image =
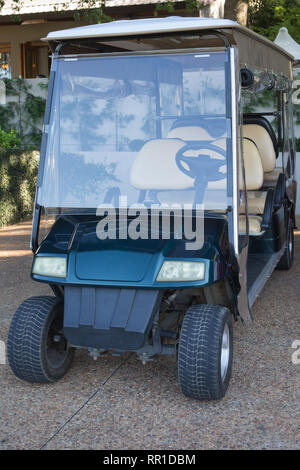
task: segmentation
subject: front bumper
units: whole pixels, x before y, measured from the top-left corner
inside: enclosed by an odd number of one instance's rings
[[[128,351],[135,351],[143,347],[147,339],[160,305],[161,295],[160,290],[89,287],[82,287],[66,286],[64,293],[64,335],[72,345],[80,347]]]

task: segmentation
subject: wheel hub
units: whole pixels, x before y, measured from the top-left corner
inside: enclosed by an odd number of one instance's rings
[[[223,332],[222,340],[221,359],[221,375],[222,381],[224,381],[227,373],[229,361],[230,353],[230,352],[229,329],[227,324],[225,324]]]

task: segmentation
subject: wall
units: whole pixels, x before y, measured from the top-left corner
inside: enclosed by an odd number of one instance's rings
[[[7,133],[12,129],[16,130],[22,142],[22,147],[39,148],[41,139],[41,133],[47,95],[48,81],[47,77],[42,79],[17,79],[7,80],[9,79],[0,80],[0,128]]]
[[[0,30],[0,43],[10,43],[11,47],[11,58],[12,78],[18,78],[21,74],[21,44],[27,42],[40,41],[40,39],[46,37],[49,32],[59,30],[80,26],[86,24],[82,22],[66,21],[59,21],[57,22],[50,22],[38,24],[14,25],[1,25]]]

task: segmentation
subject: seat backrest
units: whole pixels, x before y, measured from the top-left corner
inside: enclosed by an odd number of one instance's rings
[[[243,138],[243,152],[245,172],[246,186],[246,190],[257,190],[261,188],[263,184],[264,174],[260,154],[256,146],[253,141],[247,138]],[[224,151],[226,148],[226,140],[224,137],[213,142],[213,145],[220,146]],[[244,190],[243,180],[242,165],[240,160],[239,169],[239,176],[240,190]]]
[[[131,184],[136,188],[142,190],[166,190],[175,189],[180,190],[193,188],[194,184],[194,180],[180,171],[176,163],[175,158],[177,153],[185,144],[182,140],[170,139],[158,139],[147,142],[142,148],[138,154],[131,169],[130,180]]]
[[[194,179],[182,172],[178,167],[176,163],[176,155],[179,150],[187,144],[180,139],[158,139],[147,142],[142,148],[138,154],[131,169],[130,180],[131,184],[136,188],[142,190],[181,190],[194,188]],[[226,161],[224,157],[217,152],[206,149],[198,150],[186,150],[185,156],[197,157],[201,152],[205,155],[210,154],[212,158],[224,160],[224,165],[220,168],[220,172],[224,172],[224,179],[208,182],[208,189],[222,189],[226,188]]]
[[[254,124],[259,125],[264,128],[269,133],[274,149],[276,157],[277,158],[279,154],[279,149],[278,140],[274,130],[271,124],[267,118],[261,115],[258,115],[248,114],[247,113],[243,115],[243,124],[245,125],[250,124]]]
[[[256,124],[243,124],[243,137],[250,139],[255,143],[260,153],[262,162],[263,168],[265,172],[269,172],[273,171],[276,165],[276,155],[273,143],[269,133],[265,128],[260,125]]]
[[[243,140],[243,152],[245,172],[246,186],[246,190],[258,190],[262,188],[264,177],[264,171],[260,154],[257,147],[252,140],[244,137]],[[242,166],[240,163],[239,168],[239,172],[240,190],[243,190],[243,181]]]
[[[184,174],[177,166],[175,157],[177,153],[185,144],[182,140],[176,139],[158,139],[147,142],[139,152],[131,170],[130,181],[135,188],[142,190],[175,190],[192,189],[194,186],[194,179]],[[255,144],[250,139],[244,138],[243,143],[244,161],[247,190],[258,190],[262,187],[264,174],[260,154]],[[208,189],[222,189],[226,188],[226,162],[224,159],[224,168],[219,170],[224,172],[224,179],[217,181],[212,181],[208,183]],[[186,152],[187,156],[197,155],[202,152],[211,154],[212,158],[222,159],[223,157],[216,152],[204,149],[202,150],[190,150]],[[226,139],[222,138],[213,142],[213,144],[225,150],[226,148]],[[240,163],[240,190],[244,189],[243,182],[242,166]]]

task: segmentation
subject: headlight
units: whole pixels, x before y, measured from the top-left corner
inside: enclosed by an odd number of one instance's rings
[[[164,261],[162,266],[157,277],[156,281],[190,281],[203,280],[205,277],[205,263],[203,262],[172,261]]]
[[[53,277],[65,278],[67,274],[67,258],[63,257],[51,257],[37,256],[34,261],[32,272],[34,274],[42,276]]]

